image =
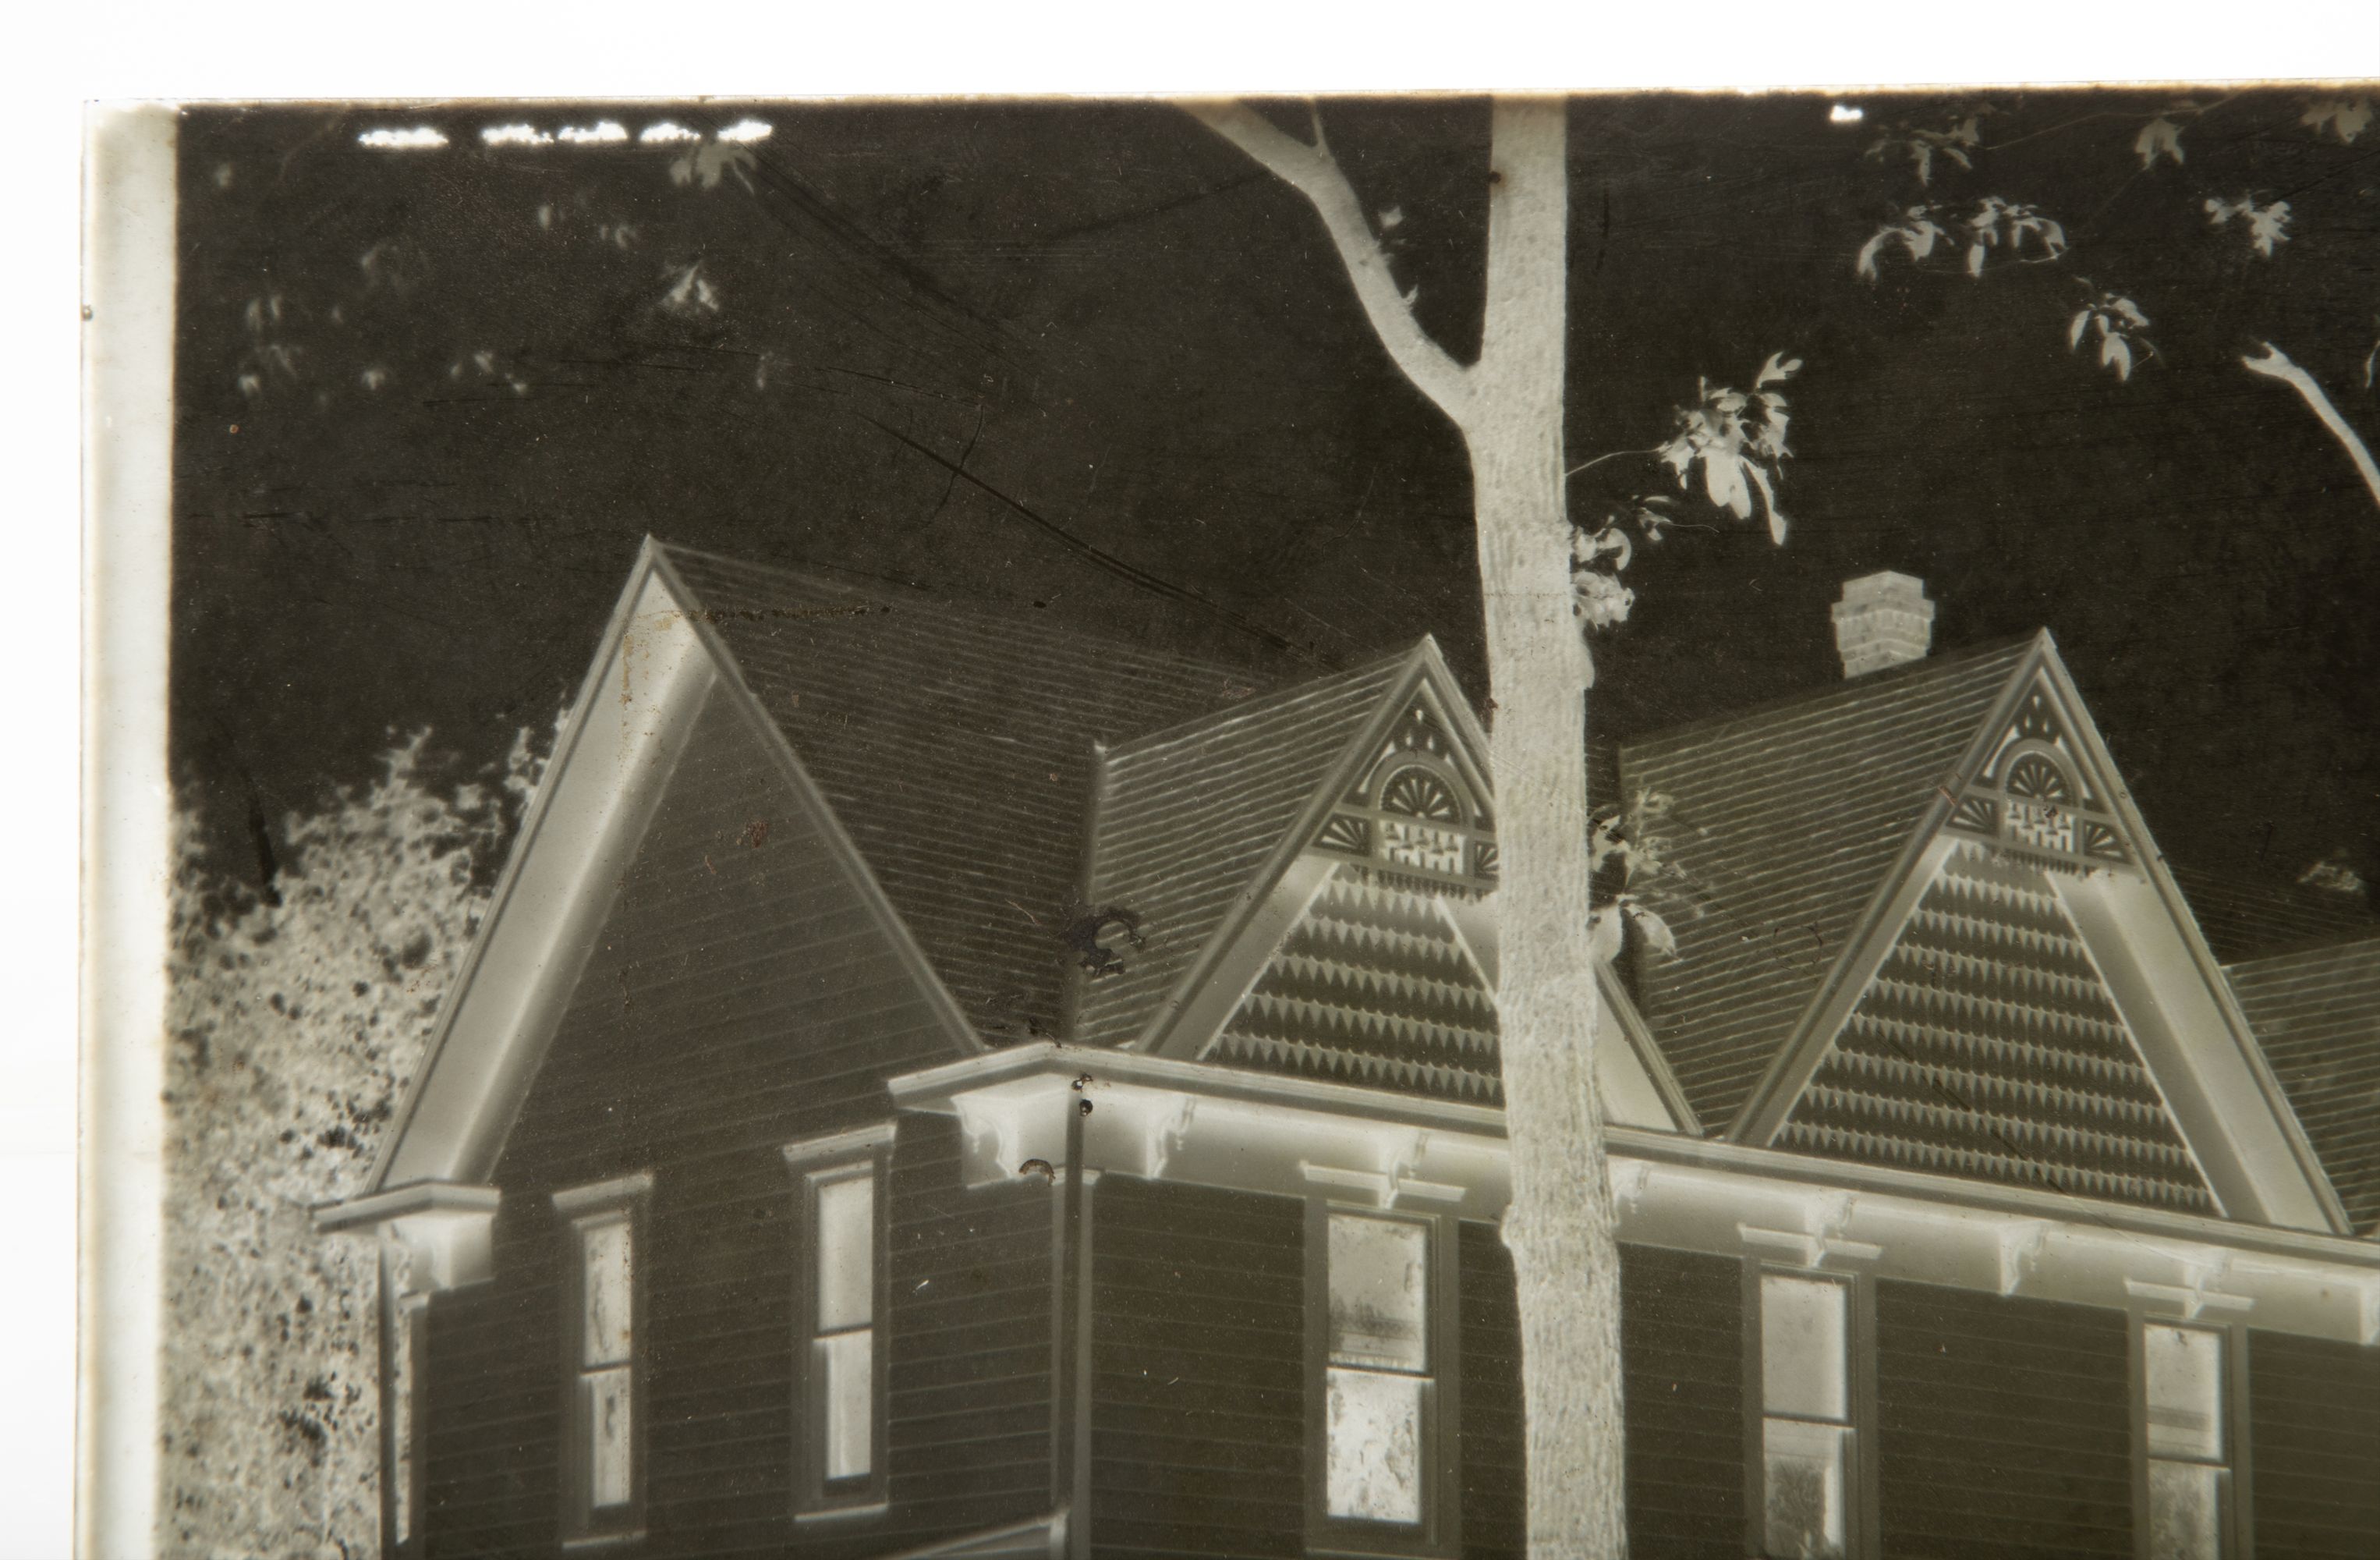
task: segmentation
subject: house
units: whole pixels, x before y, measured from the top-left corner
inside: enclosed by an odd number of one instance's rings
[[[1495,805],[1480,723],[1427,639],[1354,669],[1281,682],[984,612],[649,543],[638,559],[480,932],[364,1194],[321,1215],[325,1229],[379,1232],[387,1259],[388,1536],[401,1554],[908,1556],[1511,1556],[1524,1551],[1516,1306],[1496,1224],[1508,1196],[1494,1004]],[[2146,832],[2048,634],[1937,655],[1915,580],[1854,580],[1836,614],[1847,677],[1801,697],[1623,745],[1611,760],[1624,794],[1664,798],[1677,953],[1603,972],[1598,1067],[1621,1231],[1629,1517],[1635,1555],[2374,1556],[2380,1537],[2380,929],[2360,916],[2207,890],[2224,961]]]

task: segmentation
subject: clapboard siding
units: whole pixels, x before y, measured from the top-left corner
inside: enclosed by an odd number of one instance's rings
[[[795,1200],[782,1144],[890,1117],[885,1075],[954,1056],[952,1041],[770,750],[725,692],[714,692],[612,905],[541,1070],[509,1135],[494,1178],[503,1190],[491,1285],[438,1298],[431,1313],[427,1549],[431,1557],[552,1554],[556,1547],[562,1343],[553,1190],[637,1171],[654,1175],[644,1237],[648,1554],[782,1554],[792,1541]],[[1049,1214],[1046,1190],[966,1191],[949,1123],[913,1117],[899,1124],[890,1189],[892,1512],[804,1551],[860,1553],[1048,1509]],[[958,1429],[951,1402],[985,1350],[1000,1350],[1009,1380],[993,1413]]]
[[[1051,1510],[1052,1188],[1033,1181],[973,1190],[962,1190],[959,1130],[949,1117],[904,1117],[891,1176],[890,1514],[868,1530],[865,1542],[830,1552],[804,1534],[803,1554],[882,1553],[915,1547],[935,1538],[1034,1517]]]
[[[2120,1311],[1895,1282],[1876,1285],[1876,1432],[1883,1553],[1911,1560],[2010,1555],[2130,1557],[2132,1552],[2131,1454],[2127,1321]]]
[[[1466,1560],[1506,1560],[1525,1551],[1524,1453],[1517,1304],[1511,1260],[1496,1225],[1464,1222],[1459,1234],[1461,1530]]]
[[[1110,1174],[1092,1188],[1093,1331],[1091,1369],[1092,1546],[1099,1555],[1293,1556],[1305,1550],[1304,1206],[1296,1200],[1154,1184]]]
[[[2249,1335],[2249,1384],[2253,1521],[2259,1555],[2380,1560],[2380,1348],[2252,1331]]]
[[[1742,1265],[1734,1259],[1629,1244],[1621,1248],[1621,1311],[1628,1527],[1635,1560],[1740,1554],[1744,1537],[1743,1404]]]

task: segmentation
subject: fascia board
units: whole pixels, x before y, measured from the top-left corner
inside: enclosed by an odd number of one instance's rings
[[[2351,1234],[2353,1225],[2301,1124],[2168,867],[2053,643],[2045,643],[2044,669],[2071,713],[2078,741],[2105,781],[2115,813],[2133,843],[2143,876],[2192,973],[2194,997],[2201,992],[2238,1051],[2251,1095],[2260,1103],[2294,1163],[2297,1178],[2311,1198],[2321,1225],[2335,1233]],[[2280,1191],[2268,1186],[2260,1191],[2260,1200]]]
[[[478,1113],[468,1100],[455,1101],[459,1119],[442,1120],[431,1133],[423,1130],[424,1102],[443,1093],[458,1060],[457,1030],[477,1030],[480,1005],[493,981],[488,974],[492,951],[516,933],[522,921],[541,911],[544,920],[572,908],[549,896],[533,910],[526,903],[536,896],[527,883],[540,843],[565,831],[557,826],[565,774],[602,739],[591,735],[599,710],[610,713],[614,707],[609,686],[626,662],[625,645],[649,591],[655,587],[659,544],[646,538],[550,756],[545,777],[525,813],[519,835],[501,869],[483,920],[443,997],[427,1048],[383,1138],[364,1185],[366,1195],[413,1180],[468,1181],[477,1178],[462,1166]],[[556,950],[567,938],[552,927],[541,941]],[[621,834],[631,820],[614,815],[610,834]],[[615,780],[613,803],[633,802]],[[545,969],[540,986],[557,983],[558,970]],[[513,1014],[513,1030],[531,1018],[525,1009]],[[670,761],[661,770],[674,766],[675,750],[648,755]],[[690,718],[673,733],[682,743]],[[581,864],[580,883],[593,884]],[[551,993],[540,991],[526,995],[550,999]],[[433,1149],[425,1140],[432,1134],[440,1140]]]

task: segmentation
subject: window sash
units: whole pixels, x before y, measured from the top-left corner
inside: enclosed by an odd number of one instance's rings
[[[784,1148],[784,1157],[795,1173],[796,1199],[795,1412],[798,1466],[795,1500],[796,1517],[872,1507],[886,1488],[884,1394],[886,1362],[880,1332],[886,1301],[885,1172],[890,1133],[869,1130]]]
[[[1759,1555],[1841,1560],[1871,1553],[1875,1494],[1863,1437],[1871,1415],[1869,1374],[1862,1357],[1871,1305],[1862,1276],[1774,1269],[1752,1260],[1745,1271],[1747,1546]]]
[[[1319,1193],[1308,1204],[1308,1517],[1314,1551],[1415,1555],[1451,1553],[1460,1542],[1456,1488],[1444,1463],[1447,1423],[1457,1409],[1451,1362],[1457,1223],[1450,1217],[1334,1205]]]
[[[2237,1330],[2136,1316],[2134,1327],[2138,1553],[2156,1560],[2219,1560],[2235,1553],[2244,1517],[2237,1508],[2236,1465],[2241,1453],[2235,1437]]]
[[[645,1466],[643,1348],[641,1335],[646,1301],[642,1249],[648,1175],[555,1193],[564,1253],[564,1392],[568,1437],[563,1455],[563,1524],[565,1539],[606,1539],[631,1535],[643,1520]]]

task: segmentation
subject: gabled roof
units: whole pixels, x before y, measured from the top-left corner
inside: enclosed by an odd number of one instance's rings
[[[733,657],[743,678],[801,759],[943,982],[987,1039],[1055,1032],[1062,1021],[1067,954],[1063,934],[1081,891],[1084,821],[1090,807],[1094,744],[1115,742],[1246,701],[1262,676],[1075,632],[1028,615],[965,607],[893,590],[856,586],[669,545],[660,552]]]
[[[2363,1234],[2380,1233],[2380,936],[2233,964],[2226,969],[2228,979],[2342,1201],[2353,1229]]]
[[[1653,792],[1670,798],[1666,854],[1682,871],[1679,905],[1668,915],[1678,954],[1637,968],[1642,1008],[1698,1116],[1716,1131],[1736,1117],[1843,954],[1888,875],[1912,853],[1917,827],[2039,639],[2029,637],[1895,668],[1788,701],[1622,745],[1619,757],[1624,796]]]
[[[1437,652],[1427,642],[1345,673],[1300,684],[1111,749],[1100,757],[1086,902],[1128,911],[1138,922],[1138,944],[1121,946],[1122,969],[1084,981],[1074,1037],[1086,1044],[1119,1044],[1142,1037],[1167,1016],[1160,1008],[1200,962],[1269,893],[1289,853],[1300,823],[1344,786],[1332,777],[1350,766],[1364,735],[1398,713],[1392,696],[1411,689]]]

